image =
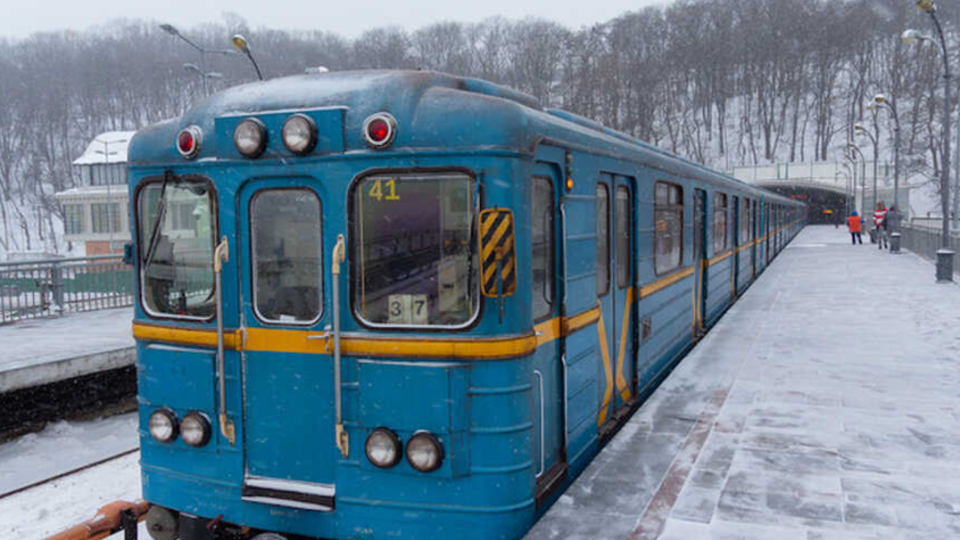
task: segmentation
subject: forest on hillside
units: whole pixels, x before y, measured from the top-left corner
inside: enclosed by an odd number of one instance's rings
[[[440,22],[411,31],[395,27],[372,28],[353,40],[324,31],[306,32],[264,28],[228,12],[221,21],[179,30],[205,47],[227,49],[232,33],[245,34],[267,78],[303,73],[306,68],[324,66],[331,70],[398,68],[435,70],[493,80],[531,94],[547,105],[567,109],[709,166],[727,170],[736,165],[840,159],[855,122],[861,122],[880,140],[877,148],[859,139],[867,159],[890,159],[893,131],[889,114],[865,109],[874,94],[883,93],[897,106],[902,126],[904,163],[912,176],[936,178],[941,156],[940,110],[943,105],[942,69],[938,48],[902,43],[899,36],[907,27],[932,32],[929,19],[907,0],[681,0],[667,6],[642,9],[590,27],[570,29],[544,19],[488,19],[478,23]],[[17,40],[0,38],[0,252],[43,249],[61,252],[62,211],[52,194],[74,186],[78,178],[70,165],[94,136],[107,130],[132,130],[178,115],[203,96],[200,78],[182,65],[200,60],[194,49],[158,28],[161,21],[117,20],[89,30],[41,33]],[[253,69],[243,56],[209,55],[206,68],[223,74],[223,79],[210,79],[211,91],[254,80]],[[960,8],[940,12],[951,43],[956,43]]]

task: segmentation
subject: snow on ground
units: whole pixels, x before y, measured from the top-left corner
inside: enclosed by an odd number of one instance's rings
[[[854,540],[960,538],[960,407],[956,393],[960,385],[960,286],[934,284],[934,266],[911,254],[893,256],[869,244],[852,247],[844,229],[808,227],[683,362],[528,535],[529,540],[625,538],[677,540]]]
[[[132,336],[131,326],[133,313],[131,307],[70,314],[55,318],[33,319],[0,326],[0,392],[52,382],[109,369],[132,365],[135,361],[135,342]]]
[[[117,500],[133,501],[140,497],[141,492],[139,452],[124,457],[0,500],[0,539],[39,540],[92,518],[100,507]],[[141,538],[149,538],[141,522]],[[123,538],[121,533],[110,538]]]
[[[139,421],[135,412],[94,421],[80,422],[61,421],[49,426],[41,432],[28,434],[0,446],[0,495],[86,465],[100,461],[118,453],[137,448],[139,442],[137,430]]]

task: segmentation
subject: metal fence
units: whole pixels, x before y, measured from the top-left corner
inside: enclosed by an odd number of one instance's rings
[[[132,305],[133,295],[133,277],[131,268],[115,255],[0,263],[0,325],[20,320],[55,316],[70,312],[91,311]]]
[[[928,260],[935,262],[937,253],[941,245],[941,226],[934,227],[917,223],[904,223],[901,229],[901,247],[915,253]],[[951,248],[954,252],[954,272],[960,270],[960,234],[953,230],[950,241]]]

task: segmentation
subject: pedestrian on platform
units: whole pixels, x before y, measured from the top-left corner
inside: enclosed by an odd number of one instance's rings
[[[886,221],[887,209],[882,201],[877,203],[876,209],[873,216],[874,228],[878,249],[882,249],[889,248],[889,241],[887,235],[887,225]]]
[[[853,211],[848,219],[848,229],[851,235],[851,239],[853,246],[859,242],[862,246],[862,238],[861,234],[862,230],[862,220],[857,211]]]

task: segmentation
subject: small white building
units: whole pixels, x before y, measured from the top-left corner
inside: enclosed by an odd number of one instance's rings
[[[87,147],[83,154],[72,163],[80,180],[78,186],[54,195],[59,203],[63,205],[65,218],[65,240],[73,242],[84,242],[87,256],[122,252],[123,246],[130,239],[130,226],[128,213],[127,152],[128,145],[135,132],[106,132],[96,137]]]

